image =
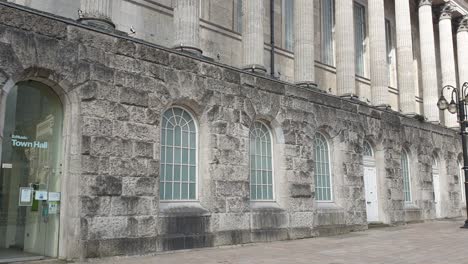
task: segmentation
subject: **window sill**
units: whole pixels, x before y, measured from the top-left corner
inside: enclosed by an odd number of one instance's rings
[[[252,211],[284,211],[276,201],[251,201],[250,203],[250,207]]]
[[[412,202],[405,202],[404,206],[404,210],[420,210],[420,208]]]
[[[191,216],[210,215],[209,211],[202,206],[199,201],[185,201],[181,202],[173,201],[169,202],[161,201],[159,205],[159,211],[161,216],[175,216],[173,215],[182,216]]]
[[[318,212],[319,211],[342,211],[343,209],[343,208],[339,206],[334,202],[321,202],[317,201],[316,203]]]

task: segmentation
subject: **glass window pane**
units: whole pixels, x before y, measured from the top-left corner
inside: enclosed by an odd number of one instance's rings
[[[194,133],[190,133],[190,148],[194,149],[195,147],[196,149],[196,134]]]
[[[166,181],[172,181],[173,179],[173,166],[172,164],[170,165],[166,165],[165,173],[166,177],[165,178]]]
[[[173,148],[171,147],[167,147],[166,150],[166,163],[168,163],[168,164],[173,162]]]
[[[184,132],[183,130],[182,135],[182,147],[187,148],[189,147],[189,134],[188,132]]]
[[[179,182],[181,178],[181,166],[179,165],[175,165],[174,168],[174,180],[175,182]]]
[[[181,199],[181,195],[180,191],[181,187],[179,183],[175,183],[174,186],[174,190],[173,199],[175,200],[179,200]]]
[[[268,188],[268,195],[267,199],[271,200],[272,198],[273,200],[273,192],[272,185],[269,185]]]
[[[189,176],[190,182],[195,183],[196,181],[196,166],[190,166],[190,178]]]
[[[182,164],[190,164],[189,161],[189,150],[187,149],[183,149],[182,152]]]
[[[191,149],[190,152],[190,164],[195,164],[196,162],[196,151],[195,149]]]
[[[181,149],[177,147],[175,148],[174,149],[174,163],[176,164],[180,164],[181,162]]]
[[[194,183],[190,183],[189,188],[189,199],[195,199],[196,197],[196,184]]]
[[[189,195],[188,192],[189,194],[188,185],[190,184],[186,183],[182,183],[182,192],[181,192],[182,194],[181,199],[183,200],[187,200],[189,199]]]
[[[181,146],[182,142],[181,144],[182,133],[181,128],[180,126],[176,126],[174,130],[174,145],[177,146]]]
[[[182,181],[184,182],[188,182],[189,178],[189,173],[188,166],[182,166]]]
[[[166,133],[166,138],[165,145],[169,146],[173,146],[174,142],[173,141],[173,130],[169,129],[166,131],[167,135]]]
[[[165,183],[165,195],[164,199],[167,200],[171,200],[172,198],[172,183]]]

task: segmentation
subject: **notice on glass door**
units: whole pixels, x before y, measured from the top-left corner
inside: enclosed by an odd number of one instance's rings
[[[48,197],[48,201],[51,202],[56,202],[60,201],[60,196],[61,198],[60,192],[49,192]]]
[[[46,191],[35,191],[35,200],[47,200],[48,198],[48,192]]]
[[[34,188],[26,187],[20,187],[20,190],[19,195],[20,193],[19,202],[19,206],[31,206],[33,201],[32,199],[33,189]]]

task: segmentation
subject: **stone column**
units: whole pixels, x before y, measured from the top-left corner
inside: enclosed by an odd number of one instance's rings
[[[383,106],[385,107],[389,105],[389,96],[388,92],[389,80],[389,74],[387,58],[387,54],[385,24],[385,17],[384,0],[369,0],[368,5],[369,33],[370,51],[370,64],[372,103],[376,106]]]
[[[315,86],[315,67],[314,44],[314,15],[314,5],[313,1],[307,0],[295,0],[294,5],[294,63],[295,83],[299,85],[310,86]]]
[[[355,48],[354,25],[354,9],[353,0],[340,0],[335,2],[336,38],[336,68],[337,90],[337,95],[345,97],[356,97],[355,78]]]
[[[468,16],[465,16],[461,21],[457,33],[457,56],[458,60],[459,80],[459,87],[462,87],[465,82],[468,82],[468,25]]]
[[[112,0],[81,0],[81,5],[80,16],[79,20],[83,23],[103,29],[108,30],[112,30],[116,28],[111,19],[112,12],[111,7]]]
[[[264,0],[243,0],[242,7],[243,5],[243,35],[242,33],[243,40],[242,44],[243,50],[242,68],[246,70],[265,73],[266,69],[264,65],[264,34],[263,29],[264,7]]]
[[[175,34],[174,44],[174,48],[182,51],[186,51],[201,55],[202,51],[200,48],[200,40],[199,25],[200,21],[199,17],[200,11],[200,0],[175,0],[174,13],[173,19]]]
[[[439,109],[437,108],[438,94],[438,83],[436,67],[436,61],[434,37],[432,10],[432,0],[419,0],[419,20],[420,42],[421,57],[422,79],[423,88],[424,114],[428,122],[436,123],[440,123],[439,114]]]
[[[407,115],[416,115],[416,108],[413,65],[413,53],[412,32],[410,10],[410,6],[409,1],[397,1],[395,3],[396,28],[396,39],[398,86],[400,97],[400,107],[402,112]]]
[[[457,86],[455,63],[454,49],[452,27],[452,13],[453,9],[451,4],[447,3],[443,8],[440,16],[439,23],[440,54],[441,67],[442,75],[442,86],[451,85],[455,87]],[[457,116],[448,112],[449,111],[444,111],[445,122],[445,126],[452,128],[456,128],[458,125],[457,120]],[[449,101],[452,95],[448,90],[445,96]]]

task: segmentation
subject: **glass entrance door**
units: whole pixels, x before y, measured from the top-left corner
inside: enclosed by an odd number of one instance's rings
[[[30,81],[19,84],[11,90],[7,98],[7,102],[1,160],[0,177],[0,262],[34,259],[44,256],[57,257],[61,194],[60,189],[62,126],[63,112],[59,97],[50,88],[40,83]]]

